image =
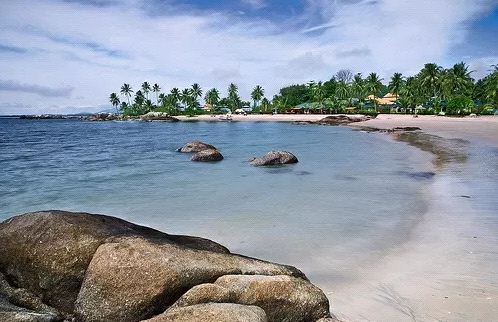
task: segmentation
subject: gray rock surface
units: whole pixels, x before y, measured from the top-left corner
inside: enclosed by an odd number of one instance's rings
[[[260,307],[226,303],[208,303],[191,306],[169,309],[166,312],[146,321],[147,322],[268,322],[264,311]]]
[[[186,153],[194,153],[199,152],[205,150],[218,150],[213,145],[207,144],[200,141],[193,141],[186,144],[182,147],[176,150],[179,152]]]
[[[192,156],[191,161],[204,162],[214,162],[223,160],[223,157],[221,153],[217,150],[209,149],[208,149],[197,152]]]
[[[328,116],[316,122],[316,124],[327,125],[340,125],[366,121],[367,121],[373,118],[371,116],[359,115],[346,115],[340,114],[342,115],[334,115]]]
[[[257,157],[251,160],[250,164],[254,166],[266,166],[281,165],[297,163],[298,161],[297,157],[291,153],[286,151],[270,151],[265,155],[261,157]]]
[[[328,301],[321,291],[307,280],[303,273],[293,267],[263,261],[230,253],[226,248],[214,242],[196,237],[169,235],[150,228],[139,226],[114,217],[58,211],[47,211],[17,216],[0,223],[0,274],[0,303],[0,321],[60,321],[62,317],[86,322],[101,321],[135,322],[147,319],[154,321],[311,321],[328,316]]]
[[[324,293],[317,287],[305,280],[286,275],[278,276],[244,275],[225,275],[216,280],[215,284],[231,290],[234,294],[234,303],[249,305],[254,305],[262,308],[265,312],[269,321],[279,321],[298,322],[315,321],[322,318],[330,317],[328,300]]]

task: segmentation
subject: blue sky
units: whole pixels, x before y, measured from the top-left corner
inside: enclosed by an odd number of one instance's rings
[[[460,61],[468,62],[476,79],[486,74],[490,65],[498,63],[498,0],[320,0],[185,0],[88,0],[2,0],[0,4],[0,114],[57,113],[96,111],[108,108],[108,95],[126,82],[137,88],[141,82],[159,83],[166,92],[173,87],[186,87],[197,81],[205,89],[217,87],[224,93],[230,81],[237,83],[245,100],[254,85],[262,84],[269,99],[283,86],[300,82],[329,79],[340,69],[346,68],[366,74],[375,70],[387,81],[392,74],[399,71],[407,75],[415,73],[427,62],[435,62],[446,67]]]

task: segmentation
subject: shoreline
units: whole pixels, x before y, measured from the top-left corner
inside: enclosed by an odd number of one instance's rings
[[[466,122],[461,120],[447,122],[442,129],[436,129],[432,123],[424,132],[423,122],[412,122],[395,118],[377,121],[373,120],[354,124],[352,128],[372,127],[380,129],[387,129],[399,126],[421,126],[422,132],[389,133],[386,139],[412,146],[415,152],[431,156],[432,160],[430,167],[436,174],[433,181],[421,192],[427,204],[427,208],[404,241],[390,250],[375,265],[359,268],[358,279],[343,287],[324,287],[331,301],[332,309],[342,321],[379,321],[383,320],[402,321],[492,321],[498,314],[498,285],[493,282],[497,260],[492,256],[498,252],[491,239],[495,239],[493,231],[482,222],[489,214],[474,208],[472,199],[479,190],[479,186],[465,180],[465,172],[471,172],[472,167],[481,167],[478,162],[470,160],[469,153],[472,148],[484,153],[495,147],[496,142],[488,136],[486,131],[461,135],[452,126]]]

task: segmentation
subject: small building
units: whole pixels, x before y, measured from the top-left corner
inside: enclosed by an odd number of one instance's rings
[[[395,95],[391,93],[388,93],[382,97],[374,97],[373,95],[369,95],[367,98],[368,100],[372,100],[373,102],[374,98],[378,105],[389,106],[395,105],[397,99],[396,95]]]

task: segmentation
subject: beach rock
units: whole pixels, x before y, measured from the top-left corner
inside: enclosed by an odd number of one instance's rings
[[[306,280],[285,275],[279,276],[245,275],[228,275],[218,278],[215,282],[215,284],[231,290],[234,294],[234,302],[239,304],[250,305],[254,305],[262,308],[265,312],[269,321],[279,321],[298,322],[315,321],[322,318],[330,317],[328,300],[324,293],[318,288]]]
[[[206,303],[228,303],[233,302],[233,293],[228,289],[215,284],[206,283],[194,286],[180,297],[170,308],[178,307],[182,307]]]
[[[286,151],[270,151],[265,155],[261,157],[254,158],[250,163],[251,165],[256,166],[262,166],[281,165],[297,163],[298,161],[297,157],[291,153]]]
[[[140,119],[144,121],[153,121],[172,122],[179,122],[179,119],[171,116],[167,113],[161,112],[150,112],[141,116],[140,115]]]
[[[47,211],[17,216],[0,223],[0,270],[6,277],[0,276],[0,320],[15,321],[59,321],[62,317],[86,322],[101,321],[133,322],[148,319],[156,321],[266,321],[266,315],[269,321],[313,321],[328,316],[328,302],[319,289],[312,285],[300,271],[293,267],[271,263],[230,253],[226,248],[212,241],[195,237],[170,235],[145,227],[135,225],[120,219],[106,216],[56,211]]]
[[[0,224],[0,269],[16,286],[27,289],[38,297],[43,298],[45,303],[63,312],[72,313],[86,270],[95,252],[100,245],[114,238],[122,236],[142,236],[165,243],[172,243],[195,249],[202,249],[222,253],[228,253],[227,248],[208,240],[195,237],[169,235],[149,228],[138,226],[117,218],[106,216],[81,213],[72,213],[60,211],[47,211],[27,214],[11,218]]]
[[[372,117],[371,116],[361,115],[331,115],[333,116],[328,116],[316,122],[317,124],[326,125],[340,125],[366,121],[372,119]]]
[[[206,162],[214,162],[223,160],[223,156],[222,155],[218,150],[208,149],[197,152],[192,156],[191,161]]]
[[[120,119],[120,116],[115,114],[109,113],[98,113],[83,118],[86,120],[91,121],[112,121]]]
[[[392,129],[393,132],[404,131],[418,131],[422,129],[419,127],[412,127],[406,126],[408,127],[396,127]]]
[[[61,321],[65,318],[56,310],[43,303],[41,299],[24,289],[12,287],[7,281],[2,273],[0,273],[0,321],[29,321],[52,322]]]
[[[171,305],[183,294],[195,285],[211,282],[224,275],[241,274],[288,275],[299,277],[305,276],[295,268],[261,261],[236,255],[197,250],[168,243],[162,243],[144,238],[130,237],[125,237],[110,243],[103,244],[98,248],[87,270],[76,304],[75,315],[83,321],[135,321],[149,317],[161,312]]]
[[[188,153],[194,153],[199,152],[205,150],[218,150],[213,145],[207,144],[200,141],[193,141],[186,144],[182,147],[176,150],[179,152]]]
[[[155,317],[141,322],[268,322],[264,311],[260,307],[226,303],[208,303],[185,307],[175,308],[167,310],[166,312]]]

